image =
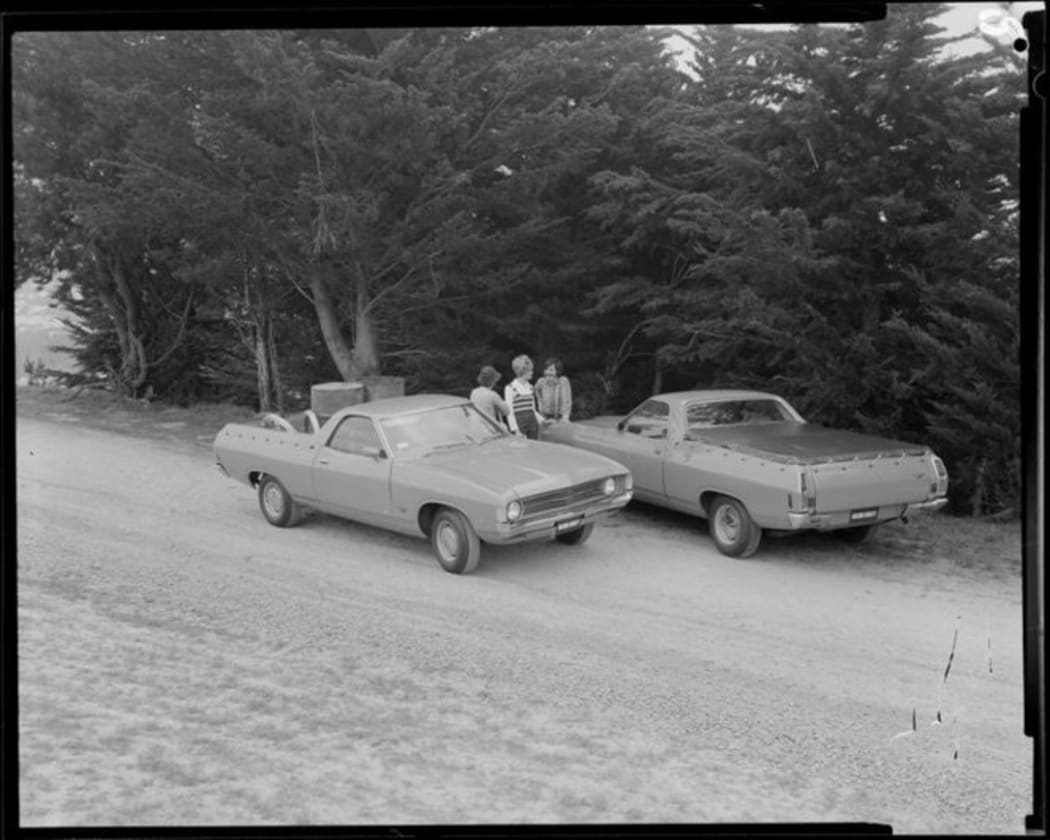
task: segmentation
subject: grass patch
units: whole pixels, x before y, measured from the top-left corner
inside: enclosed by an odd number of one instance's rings
[[[1002,522],[962,517],[940,513],[917,517],[906,524],[897,522],[881,526],[867,547],[895,557],[911,556],[924,559],[946,561],[958,568],[992,573],[998,576],[1020,576],[1022,566],[1022,534],[1020,520]]]
[[[15,395],[16,414],[32,418],[73,421],[94,429],[168,440],[183,441],[197,445],[209,445],[223,425],[230,422],[253,423],[259,415],[247,407],[226,403],[204,403],[186,407],[129,398],[97,388],[68,388],[60,386],[18,386]]]

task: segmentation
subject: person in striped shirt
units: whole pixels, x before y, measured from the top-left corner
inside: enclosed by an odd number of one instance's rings
[[[536,409],[535,396],[531,381],[533,374],[533,363],[527,355],[519,355],[513,359],[511,366],[516,378],[505,386],[504,398],[510,409],[508,423],[513,433],[532,439],[538,439],[540,426],[547,424]]]

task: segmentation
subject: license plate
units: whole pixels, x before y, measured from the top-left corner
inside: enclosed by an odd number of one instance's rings
[[[876,519],[878,514],[878,508],[874,509],[868,509],[852,511],[850,514],[850,521],[862,521]]]
[[[579,527],[584,519],[581,515],[573,518],[556,523],[555,528],[556,533],[561,533],[573,530]]]

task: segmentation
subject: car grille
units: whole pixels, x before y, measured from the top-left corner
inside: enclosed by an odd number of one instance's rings
[[[522,501],[523,507],[522,521],[539,518],[563,510],[570,509],[576,506],[609,498],[602,492],[602,486],[607,479],[603,478],[524,498]]]

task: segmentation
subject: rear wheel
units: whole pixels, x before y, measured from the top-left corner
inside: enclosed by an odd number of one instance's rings
[[[593,532],[594,528],[594,523],[588,523],[569,532],[556,535],[555,539],[559,542],[568,545],[580,545],[587,541]]]
[[[260,508],[264,516],[270,524],[279,527],[289,527],[298,524],[302,517],[302,510],[278,480],[270,475],[263,475],[260,479],[258,486],[258,493]]]
[[[762,534],[761,528],[754,523],[744,505],[737,500],[726,496],[717,496],[710,505],[709,514],[709,527],[712,538],[720,552],[728,556],[741,558],[751,556],[757,550]]]
[[[480,560],[480,541],[469,521],[461,512],[444,507],[435,514],[431,529],[431,543],[438,561],[445,571],[455,574],[469,574],[475,570]]]

